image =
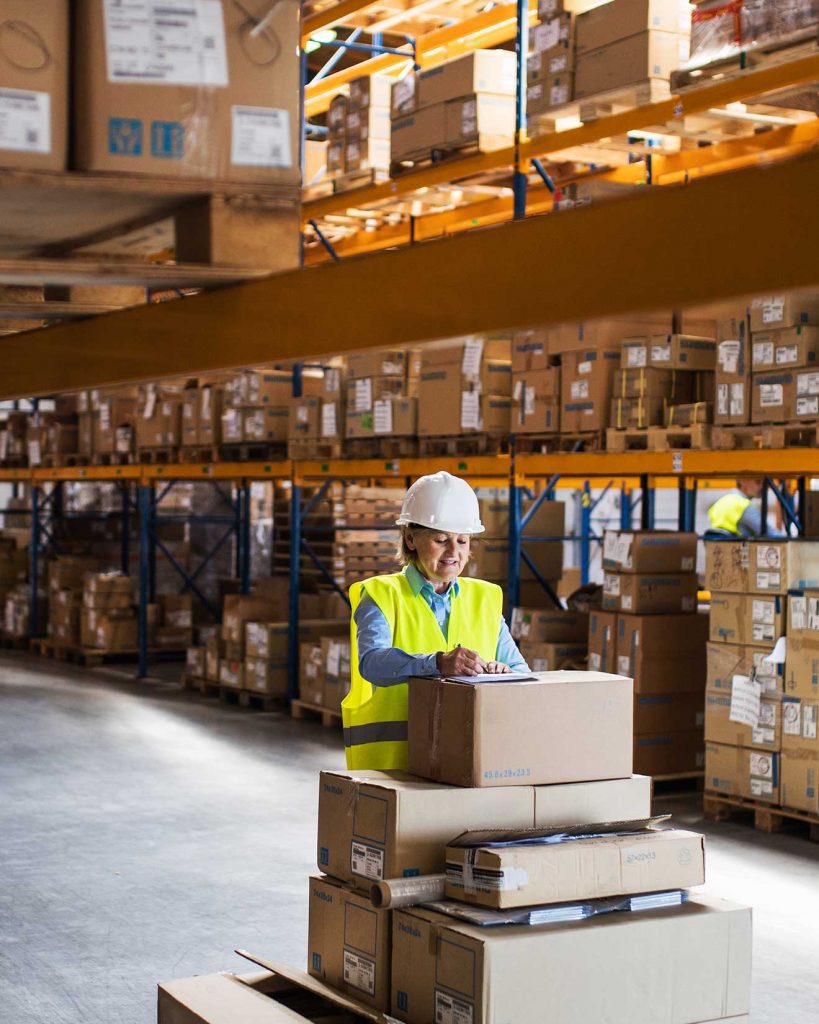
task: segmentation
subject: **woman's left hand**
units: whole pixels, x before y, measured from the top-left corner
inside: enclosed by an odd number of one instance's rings
[[[512,671],[510,667],[504,663],[496,661],[486,663],[486,674],[508,674]]]

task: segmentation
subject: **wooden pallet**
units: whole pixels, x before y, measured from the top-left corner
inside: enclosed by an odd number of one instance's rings
[[[290,460],[323,459],[338,459],[344,456],[344,443],[340,440],[306,439],[300,438],[289,440],[287,448],[287,455]]]
[[[63,454],[55,455],[43,455],[41,465],[45,468],[72,468],[90,465],[92,456],[87,454]]]
[[[36,654],[58,661],[90,667],[119,662],[133,662],[140,656],[137,649],[109,650],[64,643],[45,638],[32,638],[26,641],[26,647]],[[150,657],[170,653],[168,648],[149,648],[146,654]]]
[[[219,451],[220,460],[224,462],[271,461],[287,458],[287,442],[260,442],[258,443],[224,444],[220,446]]]
[[[515,434],[515,449],[517,453],[536,454],[548,453],[555,450],[555,445],[559,439],[559,435],[553,433],[549,434]]]
[[[142,448],[138,449],[134,461],[139,464],[160,465],[165,465],[177,463],[179,450],[176,446],[156,446],[158,447]]]
[[[369,169],[339,174],[332,179],[332,191],[337,194],[349,192],[388,180],[389,176],[388,172],[376,169]]]
[[[8,650],[28,650],[30,645],[30,641],[28,637],[21,637],[8,634],[4,632],[0,636],[0,648]]]
[[[419,443],[417,437],[403,437],[379,436],[370,438],[347,438],[344,442],[344,457],[360,459],[381,459],[412,458],[417,456]]]
[[[717,78],[730,81],[742,76],[747,70],[784,64],[816,51],[816,29],[796,34],[750,49],[694,67],[679,69],[672,72],[670,78],[670,87],[674,94],[696,89],[704,82]]]
[[[819,842],[819,816],[800,811],[767,804],[740,797],[728,797],[706,789],[703,799],[703,813],[706,820],[716,822],[751,816],[755,830],[770,833],[800,825],[808,825],[809,838]]]
[[[473,434],[464,434],[445,437],[418,437],[418,457],[432,457],[449,456],[456,457],[503,453],[508,451],[509,440],[507,435]]]
[[[286,697],[269,695],[247,690],[241,690],[239,693],[239,706],[253,710],[267,712],[287,710],[288,701]]]
[[[91,465],[98,466],[107,466],[128,465],[134,463],[134,455],[130,452],[126,453],[118,452],[99,452],[93,454],[90,459]],[[140,458],[140,462],[151,461]]]
[[[667,82],[659,79],[649,79],[626,87],[607,91],[580,99],[576,99],[539,114],[529,116],[527,130],[529,135],[550,134],[559,129],[557,124],[567,118],[578,119],[585,123],[619,112],[662,101],[672,94]]]
[[[815,447],[819,441],[819,426],[815,423],[792,423],[776,425],[731,426],[715,426],[712,432],[712,447],[721,450],[750,450],[777,449],[793,447]]]
[[[342,721],[341,713],[332,709],[323,707],[295,699],[290,702],[291,714],[294,719],[305,720],[319,720],[324,728],[335,728],[340,726]]]
[[[459,160],[471,156],[510,146],[514,143],[512,138],[490,136],[478,142],[472,141],[459,146],[443,147],[436,147],[429,149],[419,150],[391,163],[389,177],[393,179],[400,177],[404,174],[425,168],[446,163],[455,163]]]
[[[625,429],[609,428],[606,432],[606,450],[613,452],[638,451],[699,450],[711,448],[712,427],[707,424],[696,424],[690,427],[663,427],[657,426],[640,429]]]
[[[179,448],[179,460],[183,463],[210,463],[219,461],[219,448],[216,446],[191,446]]]

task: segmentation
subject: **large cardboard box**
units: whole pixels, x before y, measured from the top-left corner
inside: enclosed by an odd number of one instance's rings
[[[634,712],[634,730],[636,735],[667,733],[702,731],[704,722],[703,697],[700,691],[693,692],[647,693],[635,693]]]
[[[549,337],[547,329],[534,328],[516,332],[512,339],[511,348],[511,361],[513,374],[534,371],[546,370],[552,365],[553,359],[549,352]]]
[[[368,896],[347,887],[332,878],[310,877],[309,901],[308,972],[335,989],[376,1009],[388,1011],[390,1004],[390,972],[392,911],[374,908]]]
[[[558,644],[550,643],[542,643],[530,644],[522,643],[519,650],[533,672],[554,671],[568,669],[585,669],[587,656],[587,645],[583,643]]]
[[[626,573],[688,573],[695,571],[697,552],[697,533],[662,531],[624,531],[606,530],[604,535],[603,556],[603,569]]]
[[[245,623],[253,621],[262,621],[281,620],[287,615],[286,594],[275,600],[264,596],[229,594],[224,597],[222,622],[220,634],[224,641],[244,645],[245,637]]]
[[[680,404],[693,401],[697,396],[695,372],[682,371],[649,366],[636,368],[621,365],[614,378],[614,398],[662,398],[673,404]],[[630,348],[622,353],[632,355],[638,350]]]
[[[808,367],[815,363],[819,357],[819,327],[800,325],[783,329],[758,331],[752,335],[752,368],[754,372],[768,371],[783,368],[799,368]]]
[[[446,141],[446,103],[438,103],[417,110],[409,115],[393,119],[391,133],[391,160],[398,161],[423,155],[428,156],[433,149],[445,147]]]
[[[516,61],[513,51],[495,50],[478,50],[464,56],[421,72],[416,78],[416,98],[418,107],[424,107],[477,93],[486,93],[501,96],[514,97],[516,84]]]
[[[788,637],[784,684],[784,691],[787,696],[814,701],[819,699],[819,643],[799,637]]]
[[[610,1024],[705,1022],[748,1012],[751,958],[751,909],[697,894],[684,906],[643,913],[608,914],[586,921],[555,926],[484,928],[463,924],[441,914],[416,907],[394,912],[393,938],[392,1015],[411,1024],[427,1024],[431,1021],[449,1022],[543,1024],[545,1007],[553,1024],[605,1021]]]
[[[773,803],[779,803],[779,773],[780,755],[776,753],[707,742],[705,761],[705,788],[722,795],[743,797]]]
[[[668,370],[689,371],[714,370],[716,355],[716,341],[711,338],[679,334],[655,334],[648,336],[640,336],[622,339],[622,362],[624,366],[632,368],[650,367]]]
[[[819,758],[819,698],[805,699],[787,696],[783,699],[781,711],[782,719],[782,753],[801,754]]]
[[[514,828],[542,827],[607,819],[626,820],[648,817],[651,812],[651,779],[635,776],[621,779],[545,786],[520,785],[506,789],[494,788],[465,789],[429,782],[402,772],[342,771],[320,773],[317,864],[321,871],[368,889],[371,882],[389,878],[445,871],[444,845],[468,829],[505,827]]]
[[[796,420],[815,420],[819,415],[819,371],[812,369],[809,371],[797,372],[795,376],[795,396],[794,415]]]
[[[782,746],[783,706],[779,695],[762,699],[760,703],[760,712],[758,725],[754,727],[730,720],[731,702],[731,692],[708,690],[705,696],[705,736],[706,740],[716,743],[770,751],[779,751]]]
[[[795,374],[790,371],[778,371],[752,375],[752,393],[751,420],[752,424],[777,423],[787,423],[794,419],[796,414],[796,383]]]
[[[712,642],[722,642],[731,644],[770,645],[771,650],[779,637],[785,635],[786,615],[786,602],[784,597],[777,595],[748,595],[712,592],[710,607],[710,638]]]
[[[66,169],[68,145],[69,31],[69,0],[42,0],[34,4],[21,0],[2,0],[0,11],[4,25],[2,59],[0,73],[0,166],[13,169],[61,171]]]
[[[513,610],[510,628],[513,637],[517,640],[531,642],[582,642],[587,638],[589,627],[589,616],[584,613],[560,610],[552,608],[544,609],[518,607]]]
[[[634,679],[636,694],[647,694],[702,692],[705,685],[705,647],[708,631],[708,617],[704,615],[622,615],[617,616],[617,671]]]
[[[616,673],[617,613],[593,610],[589,615],[588,652],[588,666],[590,671],[597,671],[611,673]],[[631,675],[625,671],[624,675]]]
[[[819,324],[819,294],[803,293],[789,293],[759,297],[751,301],[750,310],[750,330],[754,332],[772,329],[779,329],[804,324]]]
[[[608,424],[614,377],[620,358],[619,349],[592,350],[567,352],[563,355],[561,379],[561,432],[566,433],[605,429]]]
[[[517,372],[513,374],[512,385],[512,433],[556,433],[559,429],[560,399],[560,367],[555,366],[542,369]]]
[[[299,185],[299,11],[288,4],[272,9],[261,0],[251,0],[242,7],[227,2],[142,4],[131,5],[102,0],[80,0],[74,9],[76,53],[82,54],[75,67],[74,129],[77,165],[79,169]]]
[[[819,587],[819,542],[806,540],[771,539],[755,541],[720,541],[706,542],[705,586],[707,590],[731,593],[774,593],[785,594],[788,590]]]
[[[640,766],[641,772],[655,776],[702,772],[704,765],[704,742],[702,726],[694,730],[682,731],[667,731],[658,733],[634,735],[634,762]]]
[[[717,320],[717,356],[716,361],[714,422],[719,425],[744,425],[750,423],[751,397],[751,360],[749,346],[749,334],[747,316],[739,312],[735,317]]]
[[[288,674],[286,664],[281,663],[277,664],[269,662],[263,659],[247,657],[244,663],[243,683],[244,689],[257,694],[284,698],[288,696]]]
[[[477,142],[483,152],[504,147],[515,134],[515,98],[510,96],[479,93],[451,100],[446,103],[446,142],[449,147],[458,147],[471,142]],[[509,51],[494,51],[505,54]]]
[[[603,592],[603,609],[638,614],[673,614],[687,612],[695,613],[697,609],[698,582],[695,573],[652,573],[612,572],[606,571],[604,575]]]
[[[819,814],[819,756],[811,757],[787,751],[782,756],[780,763],[781,773],[780,796],[782,806],[810,813],[815,815]]]
[[[598,49],[585,51],[577,57],[575,69],[575,99],[582,99],[596,94],[637,84],[650,79],[667,80],[673,71],[686,61],[689,51],[689,42],[685,36],[664,32],[646,31],[616,41]]]
[[[579,14],[576,23],[576,48],[578,54],[605,46],[615,41],[649,30],[660,31],[686,35],[690,28],[690,14],[685,6],[677,0],[615,0]]]
[[[704,836],[683,830],[670,829],[638,831],[631,834],[591,836],[547,844],[514,844],[514,837],[501,847],[452,844],[446,848],[446,896],[476,905],[503,909],[683,888],[704,883]],[[596,831],[590,823],[589,833]]]
[[[762,687],[763,694],[781,694],[784,689],[784,670],[781,664],[765,661],[771,650],[770,646],[762,648],[722,643],[708,643],[706,648],[707,666],[707,688],[711,690],[731,693],[733,675],[749,676],[753,674]]]
[[[465,787],[509,787],[523,783],[546,784],[623,777],[631,775],[632,681],[624,677],[600,673],[566,672],[539,673],[534,681],[484,685],[437,678],[415,678],[409,684],[408,770],[419,776]]]

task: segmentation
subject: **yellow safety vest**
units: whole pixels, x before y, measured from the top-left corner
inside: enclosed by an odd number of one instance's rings
[[[738,492],[732,492],[718,499],[708,510],[709,521],[712,529],[723,530],[735,535],[740,536],[739,523],[746,510],[752,504],[751,500]]]
[[[372,578],[350,586],[350,597],[353,615],[365,593],[372,598],[384,615],[391,630],[393,646],[413,654],[427,654],[451,650],[460,645],[477,651],[485,661],[495,660],[503,598],[501,588],[494,584],[474,579],[459,579],[459,594],[452,597],[447,638],[443,634],[432,610],[421,594],[414,595],[409,582],[403,572]],[[347,765],[349,769],[398,770],[407,768],[408,686],[404,682],[385,687],[375,687],[360,675],[358,663],[357,630],[353,617],[351,621],[351,690],[341,703]]]

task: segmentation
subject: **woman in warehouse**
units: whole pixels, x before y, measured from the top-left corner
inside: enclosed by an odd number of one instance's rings
[[[465,481],[442,471],[419,478],[407,491],[397,523],[401,530],[399,554],[402,572],[374,577],[351,586],[352,624],[351,689],[342,705],[347,766],[354,769],[401,769],[407,766],[407,736],[408,678],[415,676],[471,676],[529,670],[509,632],[502,613],[503,594],[501,588],[489,582],[461,577],[470,557],[471,538],[483,532],[477,495]]]

